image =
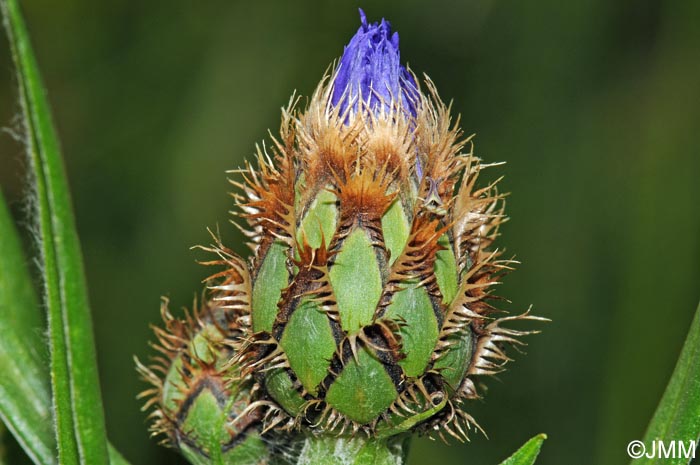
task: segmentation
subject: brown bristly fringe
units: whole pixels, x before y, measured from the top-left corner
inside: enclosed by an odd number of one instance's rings
[[[208,300],[199,305],[195,299],[192,311],[185,310],[184,319],[175,318],[168,309],[168,299],[163,297],[161,305],[161,315],[165,327],[152,326],[157,341],[150,345],[161,355],[152,357],[152,362],[148,367],[135,358],[137,369],[143,380],[153,386],[139,394],[138,399],[146,399],[142,411],[152,410],[147,418],[151,421],[150,430],[152,436],[163,436],[160,443],[164,445],[173,447],[189,433],[183,430],[178,418],[178,414],[189,395],[197,390],[199,385],[203,383],[213,389],[223,392],[230,392],[236,377],[231,375],[232,367],[226,364],[218,367],[215,355],[222,351],[229,353],[234,345],[234,338],[242,334],[238,317],[232,317],[229,310],[224,310],[224,316],[214,316],[214,310],[223,308]],[[162,395],[165,387],[164,382],[174,362],[179,358],[183,366],[177,370],[183,384],[173,385],[182,396],[175,401],[177,407],[171,412],[164,406]],[[213,340],[206,334],[208,344],[209,356],[213,361],[207,361],[191,349],[192,339],[206,324],[213,324],[220,334],[220,338]]]

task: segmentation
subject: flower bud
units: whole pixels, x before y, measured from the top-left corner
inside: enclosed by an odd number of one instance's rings
[[[238,272],[250,281],[250,332],[242,340],[236,358],[244,373],[254,375],[268,409],[267,424],[282,429],[304,428],[325,433],[363,432],[384,437],[411,430],[464,439],[475,422],[465,409],[467,400],[478,397],[475,378],[499,372],[509,359],[503,345],[521,343],[517,337],[530,333],[504,328],[502,322],[538,318],[525,314],[498,318],[492,288],[514,264],[492,246],[505,219],[503,197],[494,183],[479,188],[477,178],[485,166],[472,152],[471,139],[464,139],[430,80],[425,81],[427,92],[421,91],[413,75],[400,63],[398,39],[387,21],[369,24],[361,11],[361,24],[330,77],[322,80],[305,109],[295,110],[295,99],[284,112],[280,136],[270,150],[258,148],[257,167],[249,164],[241,171],[244,180],[232,182],[244,193],[235,197],[255,254],[245,268],[237,265]]]
[[[361,26],[345,48],[335,73],[330,100],[332,105],[340,108],[340,112],[344,113],[350,106],[355,112],[362,101],[373,113],[380,110],[389,111],[392,103],[397,100],[410,116],[415,116],[418,99],[417,85],[414,78],[400,62],[399,37],[397,32],[392,33],[390,23],[384,19],[379,23],[368,24],[365,13],[360,8]]]
[[[192,464],[265,465],[271,453],[268,445],[260,435],[262,417],[260,410],[244,412],[254,397],[251,379],[241,379],[240,373],[231,362],[233,355],[233,339],[242,334],[236,313],[227,310],[221,303],[207,302],[186,315],[184,320],[174,318],[167,309],[167,301],[164,301],[160,309],[166,328],[154,328],[159,343],[152,345],[160,354],[149,368],[137,361],[137,367],[143,378],[153,386],[139,396],[148,398],[143,410],[153,407],[151,431],[155,435],[164,435],[164,444],[177,448]]]

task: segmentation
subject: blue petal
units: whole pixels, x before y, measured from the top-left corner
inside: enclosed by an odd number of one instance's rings
[[[331,104],[339,107],[341,114],[351,105],[356,111],[361,97],[371,111],[389,110],[392,102],[398,99],[410,115],[415,116],[418,96],[417,86],[413,77],[400,62],[399,37],[397,32],[392,33],[391,24],[383,18],[380,23],[368,23],[364,11],[360,9],[361,26],[344,49],[335,77],[331,97]]]

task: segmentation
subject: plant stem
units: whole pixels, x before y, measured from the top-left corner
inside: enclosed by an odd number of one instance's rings
[[[410,440],[410,435],[404,434],[381,439],[364,437],[359,435],[354,437],[310,436],[306,438],[297,465],[403,465],[406,461]]]

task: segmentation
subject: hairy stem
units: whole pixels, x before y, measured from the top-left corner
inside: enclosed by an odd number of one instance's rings
[[[406,462],[410,440],[410,435],[400,435],[382,439],[359,436],[353,437],[312,436],[306,437],[297,465],[401,465]]]

